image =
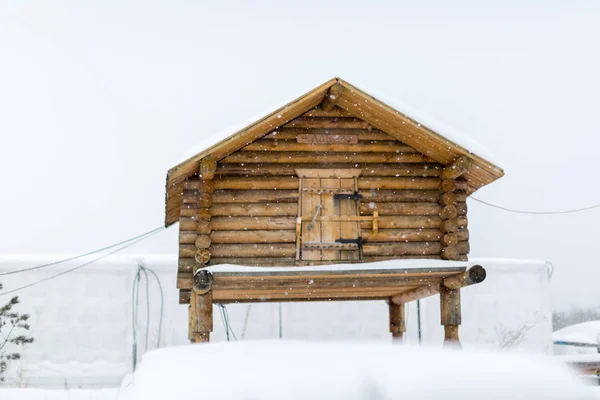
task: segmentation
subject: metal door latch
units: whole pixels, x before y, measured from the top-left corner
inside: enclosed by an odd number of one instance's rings
[[[358,237],[355,239],[336,239],[335,242],[340,243],[352,243],[357,244],[359,248],[362,248],[364,241],[362,237]]]
[[[363,197],[362,195],[355,191],[354,193],[340,193],[334,194],[334,199],[338,200],[341,199],[348,199],[352,200],[357,201],[361,200]]]

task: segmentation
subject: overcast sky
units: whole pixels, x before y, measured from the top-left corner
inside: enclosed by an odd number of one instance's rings
[[[507,207],[539,211],[568,209],[600,203],[600,186],[597,181],[600,74],[600,2],[442,1],[339,2],[304,1],[298,6],[281,6],[287,2],[254,2],[253,6],[222,2],[208,6],[193,1],[0,1],[0,173],[2,177],[0,253],[79,253],[101,247],[160,226],[164,218],[165,173],[199,140],[254,116],[258,117],[335,76],[364,85],[414,107],[463,132],[487,147],[505,170],[507,176],[476,193],[475,197]],[[557,268],[553,278],[555,305],[600,304],[600,267],[599,263],[600,209],[573,215],[537,216],[511,214],[469,201],[472,256],[549,259]],[[176,252],[177,226],[131,248],[131,252]]]

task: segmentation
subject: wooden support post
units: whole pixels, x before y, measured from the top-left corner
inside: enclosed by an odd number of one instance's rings
[[[441,323],[444,327],[445,334],[444,343],[446,345],[451,345],[460,347],[458,328],[461,323],[460,289],[449,289],[442,284],[440,288]]]
[[[404,332],[406,331],[405,322],[405,304],[397,304],[391,301],[391,298],[388,302],[389,308],[389,320],[390,330],[394,342],[399,342],[402,340]]]
[[[207,342],[210,340],[210,333],[213,329],[213,298],[211,288],[213,279],[212,274],[204,270],[200,270],[195,276],[191,297],[191,302],[189,316],[189,338],[192,343]]]

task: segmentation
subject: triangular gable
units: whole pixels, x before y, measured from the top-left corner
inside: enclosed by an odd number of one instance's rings
[[[471,152],[464,147],[426,127],[417,121],[371,96],[339,78],[334,78],[321,85],[270,114],[212,146],[205,149],[179,164],[168,171],[166,189],[166,215],[165,222],[167,226],[177,221],[182,202],[183,182],[189,177],[197,173],[201,160],[209,155],[220,160],[248,145],[325,102],[333,102],[338,107],[413,148],[441,164],[449,165],[462,155],[469,156],[474,164],[464,176],[471,190],[475,191],[501,177],[504,173],[500,168],[478,155]]]

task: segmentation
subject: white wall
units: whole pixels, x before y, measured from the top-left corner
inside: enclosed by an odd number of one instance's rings
[[[18,309],[30,313],[34,343],[25,349],[23,360],[12,366],[9,384],[39,387],[115,387],[132,367],[132,288],[137,267],[136,259],[143,259],[146,266],[158,273],[164,292],[164,310],[160,347],[187,344],[187,308],[178,304],[178,293],[175,287],[176,269],[176,256],[111,256],[78,270],[19,292],[22,303]],[[489,276],[484,283],[462,290],[463,323],[460,333],[464,345],[492,348],[509,347],[513,350],[546,353],[551,349],[551,318],[548,267],[543,262],[506,260],[474,260],[486,268]],[[233,330],[238,338],[253,339],[277,338],[280,332],[279,311],[281,306],[281,330],[284,339],[330,340],[349,339],[389,341],[387,305],[382,301],[368,302],[337,302],[227,305]],[[147,324],[145,280],[141,279],[137,324],[138,360],[146,349],[146,329],[148,325],[148,349],[156,348],[161,301],[157,283],[149,279],[150,325]],[[421,321],[423,344],[440,346],[444,332],[439,323],[439,296],[421,301]],[[79,260],[26,273],[0,277],[6,291],[75,267],[86,261]],[[59,255],[42,256],[0,255],[0,272],[25,268],[68,257]],[[416,303],[408,307],[407,342],[417,344]],[[220,308],[214,310],[215,321],[212,341],[225,341],[226,337],[220,315]]]

